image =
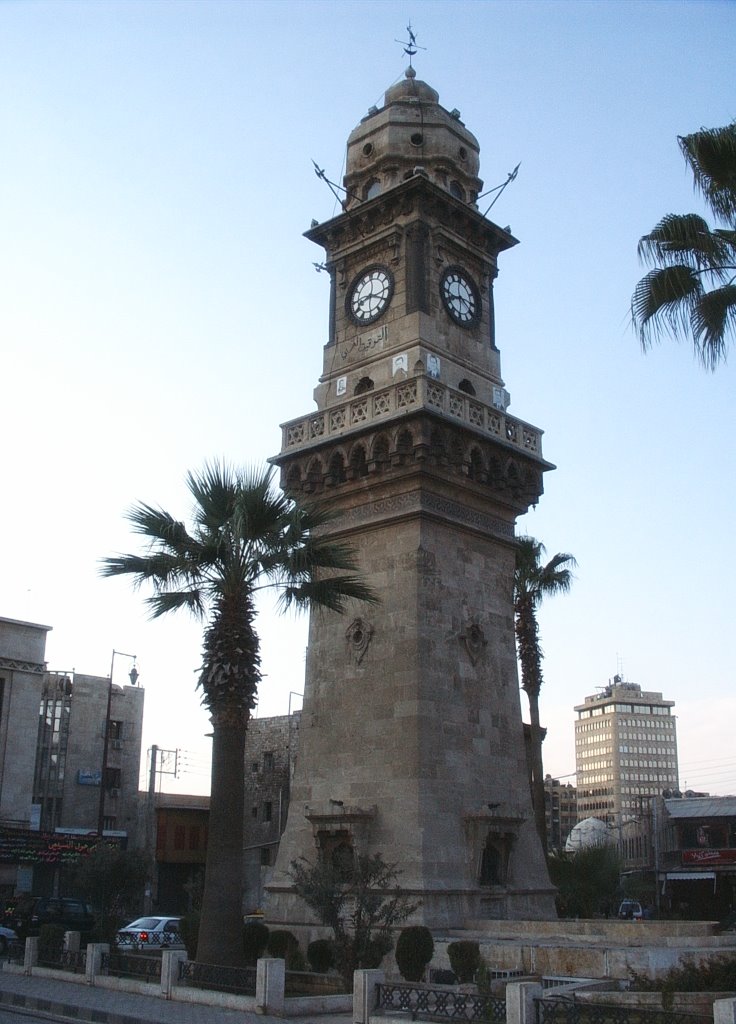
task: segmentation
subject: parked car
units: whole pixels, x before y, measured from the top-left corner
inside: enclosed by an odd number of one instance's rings
[[[71,931],[88,932],[95,927],[95,916],[91,905],[82,899],[71,897],[40,897],[35,905],[30,918],[31,932],[37,932],[43,924],[58,924]]]
[[[4,955],[7,951],[10,944],[18,941],[18,936],[14,930],[0,925],[0,955]]]
[[[645,915],[643,905],[638,901],[630,899],[625,899],[620,904],[618,912],[618,918],[625,920],[639,920],[643,919]]]
[[[180,917],[166,916],[150,916],[137,919],[116,932],[115,944],[118,948],[139,950],[152,949],[184,949],[185,945],[180,934]]]

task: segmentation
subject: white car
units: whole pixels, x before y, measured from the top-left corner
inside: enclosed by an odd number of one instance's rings
[[[4,955],[7,951],[10,944],[18,941],[18,937],[15,931],[4,926],[0,926],[0,955]]]
[[[116,946],[120,949],[185,949],[180,933],[180,917],[164,916],[148,916],[139,918],[127,925],[116,933]]]

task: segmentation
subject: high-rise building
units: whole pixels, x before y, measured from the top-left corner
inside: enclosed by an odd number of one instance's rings
[[[597,817],[616,826],[639,815],[652,797],[661,795],[664,789],[678,789],[678,767],[675,717],[672,713],[673,701],[664,700],[661,692],[642,691],[639,685],[625,681],[617,674],[611,683],[576,707],[575,733],[578,819]]]

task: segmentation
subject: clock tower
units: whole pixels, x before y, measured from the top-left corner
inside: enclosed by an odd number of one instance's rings
[[[436,91],[416,78],[411,66],[402,80],[387,91],[383,108],[372,108],[348,138],[344,209],[337,217],[312,227],[306,237],[323,247],[331,281],[328,341],[314,411],[282,425],[281,484],[295,499],[327,503],[337,514],[330,533],[356,550],[362,571],[381,603],[357,606],[345,615],[314,613],[310,621],[304,701],[288,818],[268,891],[267,920],[297,926],[313,920],[291,887],[290,863],[300,858],[345,864],[357,853],[378,853],[400,870],[399,884],[421,903],[413,919],[433,927],[461,927],[469,920],[554,918],[553,892],[534,825],[523,734],[513,628],[514,531],[516,518],[538,501],[547,464],[542,457],[540,430],[510,415],[494,328],[493,289],[499,254],[517,244],[517,239],[479,213],[479,145],[457,112],[442,108]]]

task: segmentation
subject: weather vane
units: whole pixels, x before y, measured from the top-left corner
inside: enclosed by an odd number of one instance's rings
[[[426,47],[419,46],[416,42],[416,36],[409,23],[407,27],[407,32],[409,37],[408,42],[403,40],[396,39],[395,41],[403,46],[403,51],[409,58],[409,67],[412,68],[412,59],[419,49],[426,50]]]

